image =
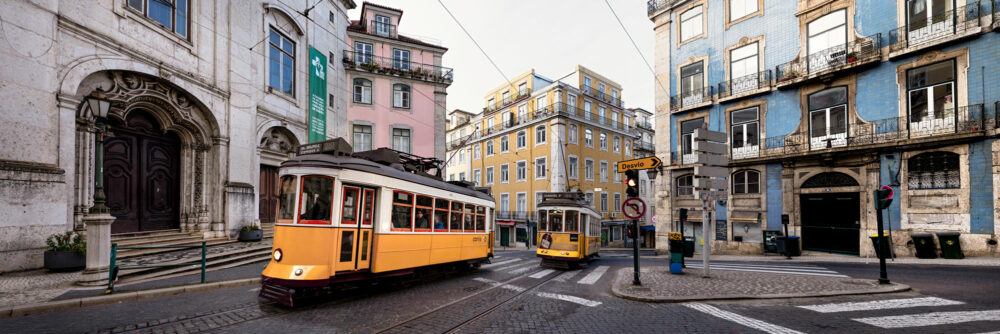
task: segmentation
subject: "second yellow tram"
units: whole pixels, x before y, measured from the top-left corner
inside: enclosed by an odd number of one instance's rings
[[[542,200],[537,206],[538,231],[536,255],[542,259],[542,267],[568,268],[584,264],[588,261],[599,256],[600,244],[600,216],[586,200],[584,194],[579,192],[553,192],[542,194]]]

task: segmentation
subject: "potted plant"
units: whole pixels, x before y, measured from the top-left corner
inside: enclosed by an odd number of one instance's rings
[[[857,57],[855,52],[848,52],[846,56],[848,64],[849,63],[853,63],[857,61]]]
[[[247,226],[243,226],[239,232],[238,241],[254,242],[262,240],[263,232],[260,226],[255,222]]]
[[[63,234],[53,234],[46,239],[46,243],[48,247],[44,254],[44,267],[52,271],[74,271],[83,269],[86,265],[86,244],[81,234],[71,231]]]

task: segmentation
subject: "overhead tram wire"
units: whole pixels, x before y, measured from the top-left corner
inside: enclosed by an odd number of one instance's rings
[[[604,1],[624,32],[631,42],[637,52],[645,64],[652,75],[654,79],[667,96],[670,96],[669,92],[659,79],[657,77],[655,72],[652,67],[642,53],[638,47],[636,43],[629,33],[619,17],[612,7],[608,0],[604,0]]]
[[[511,81],[502,71],[489,55],[485,51],[455,16],[451,12],[444,4],[442,0],[438,0],[438,2],[446,12],[455,22],[460,28],[470,39],[498,72],[512,88],[514,85]]]

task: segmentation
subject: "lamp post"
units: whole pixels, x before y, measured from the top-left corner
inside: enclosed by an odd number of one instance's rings
[[[110,215],[110,210],[106,205],[106,196],[103,187],[103,138],[106,132],[106,126],[103,122],[107,117],[111,104],[104,94],[96,91],[85,98],[86,103],[95,119],[96,130],[95,135],[95,177],[94,204],[83,219],[86,227],[86,240],[87,244],[86,257],[86,268],[77,284],[88,286],[108,284],[111,246],[110,241],[110,228],[116,217]]]
[[[95,92],[86,98],[87,102],[92,114],[95,118],[95,123],[97,130],[95,133],[95,181],[94,204],[90,209],[88,213],[95,214],[105,214],[109,213],[109,209],[106,205],[106,196],[103,188],[103,138],[106,131],[106,126],[104,123],[110,108],[110,103],[102,93]]]

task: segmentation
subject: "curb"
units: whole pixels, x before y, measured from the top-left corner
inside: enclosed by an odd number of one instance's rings
[[[0,308],[0,318],[15,317],[61,310],[72,309],[104,304],[133,301],[161,297],[233,287],[260,284],[261,278],[248,278],[242,279],[164,288],[127,292],[98,296],[55,301]]]

